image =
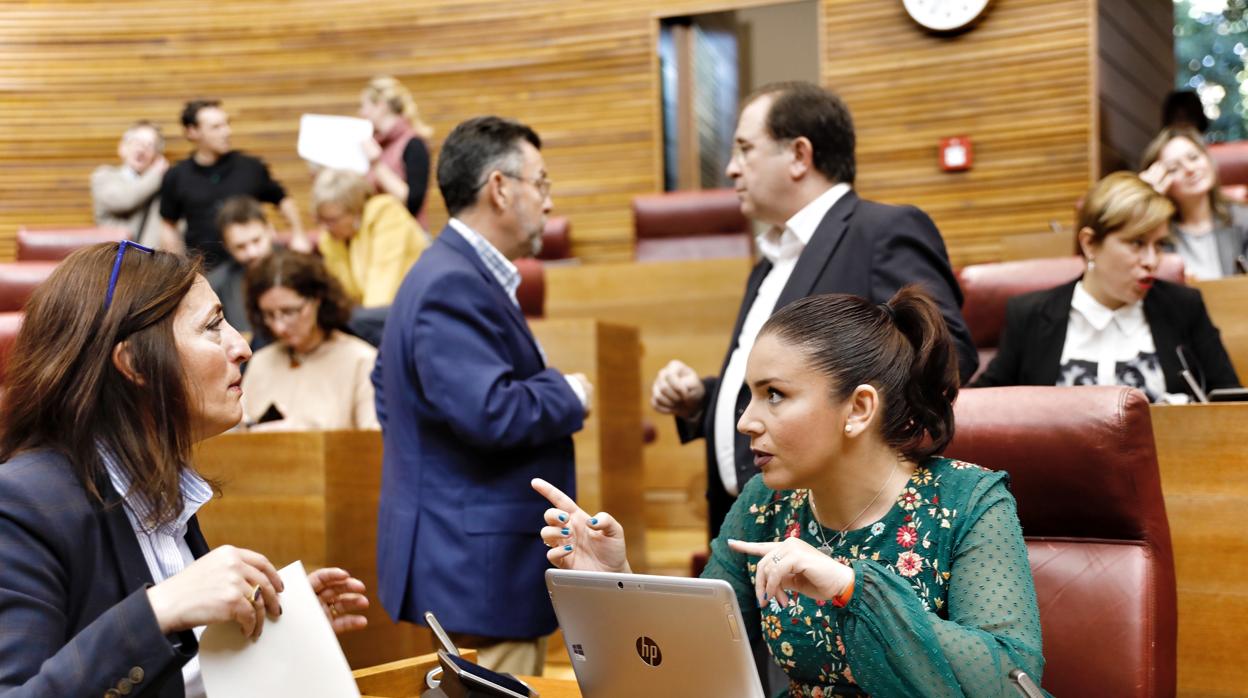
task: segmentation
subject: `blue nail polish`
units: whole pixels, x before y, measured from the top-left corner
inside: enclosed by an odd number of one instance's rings
[[[561,522],[566,522],[567,520],[567,516],[563,514],[559,514],[561,515],[558,515],[558,520]]]
[[[570,529],[566,528],[562,528],[564,529],[561,529],[561,534],[565,536],[571,535],[570,534]]]
[[[572,551],[573,547],[572,545],[565,545],[564,548],[565,551]]]
[[[598,524],[598,519],[596,518],[591,518],[589,522],[591,526],[594,526]]]

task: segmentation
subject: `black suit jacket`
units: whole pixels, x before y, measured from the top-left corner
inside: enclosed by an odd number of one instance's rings
[[[808,296],[829,293],[849,293],[880,304],[890,299],[902,286],[920,282],[936,301],[957,345],[960,374],[966,381],[978,367],[978,355],[961,314],[962,294],[951,268],[943,241],[933,221],[918,208],[890,206],[861,199],[851,190],[833,205],[816,229],[800,257],[772,312]],[[704,382],[707,387],[702,419],[695,423],[677,419],[677,423],[682,442],[705,436],[707,444],[709,518],[711,537],[715,535],[733,499],[723,488],[716,464],[714,436],[715,409],[720,379],[711,377]],[[723,375],[745,319],[762,282],[773,266],[765,258],[753,268],[733,331],[733,337],[719,374]],[[736,432],[735,457],[737,480],[741,487],[756,473],[747,437]],[[742,387],[737,403],[737,417],[748,403],[748,392]]]
[[[131,524],[107,478],[97,483],[109,504],[102,504],[90,497],[64,456],[46,451],[26,452],[0,465],[0,694],[3,698],[101,696],[125,679],[133,684],[129,698],[182,698],[185,693],[180,669],[199,649],[193,631],[162,636],[145,590],[154,583]],[[209,551],[194,517],[189,522],[186,541],[197,559]]]
[[[1143,300],[1143,311],[1153,336],[1155,348],[1165,379],[1167,392],[1192,394],[1181,374],[1179,347],[1183,347],[1184,356],[1199,380],[1203,379],[1205,389],[1239,387],[1239,380],[1220,339],[1219,331],[1211,322],[1199,290],[1161,280],[1157,280]],[[1025,294],[1011,299],[1007,303],[1005,328],[1002,334],[998,352],[982,375],[976,378],[971,387],[1019,385],[1055,385],[1059,376],[1060,362],[1065,343],[1076,280],[1052,289]]]

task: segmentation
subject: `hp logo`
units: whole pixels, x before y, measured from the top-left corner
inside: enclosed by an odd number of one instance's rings
[[[657,643],[650,638],[645,636],[640,636],[636,642],[636,651],[643,662],[653,667],[658,667],[662,661],[662,653]]]

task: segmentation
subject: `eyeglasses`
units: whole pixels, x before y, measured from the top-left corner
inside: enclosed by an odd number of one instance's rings
[[[300,315],[308,305],[308,301],[306,300],[296,306],[261,311],[261,316],[266,324],[272,324],[280,321],[287,322],[292,321]]]
[[[108,310],[111,304],[114,294],[124,255],[127,248],[132,247],[147,254],[151,254],[155,251],[153,249],[128,240],[123,240],[118,243],[118,248],[110,276],[104,305],[104,309]]]
[[[516,174],[505,172],[500,170],[499,173],[506,177],[530,184],[536,187],[543,199],[549,196],[553,182],[543,174],[536,179],[529,179]]]

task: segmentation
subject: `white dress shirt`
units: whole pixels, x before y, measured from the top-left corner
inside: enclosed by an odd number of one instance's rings
[[[742,325],[720,383],[713,424],[718,470],[726,491],[735,496],[743,483],[737,483],[734,445],[737,421],[736,406],[738,396],[745,379],[746,363],[759,331],[770,316],[802,253],[820,223],[835,203],[850,190],[849,185],[842,183],[833,186],[793,215],[783,229],[773,226],[757,238],[759,252],[772,263],[772,267],[762,281]]]
[[[183,469],[180,479],[180,488],[183,501],[183,511],[174,521],[153,529],[149,524],[153,512],[146,499],[129,492],[131,483],[111,455],[101,448],[101,456],[113,487],[124,499],[124,510],[131,524],[153,581],[158,584],[179,573],[196,560],[185,540],[189,520],[212,496],[211,486],[192,471]],[[182,670],[186,698],[205,698],[198,656],[194,656],[183,665]],[[194,629],[197,638],[204,631],[202,626]]]
[[[1164,375],[1159,362],[1151,329],[1143,312],[1143,301],[1137,302],[1112,310],[1101,304],[1088,293],[1080,280],[1076,285],[1072,301],[1066,338],[1061,357],[1057,385],[1127,385],[1144,391],[1152,403],[1166,396]]]

